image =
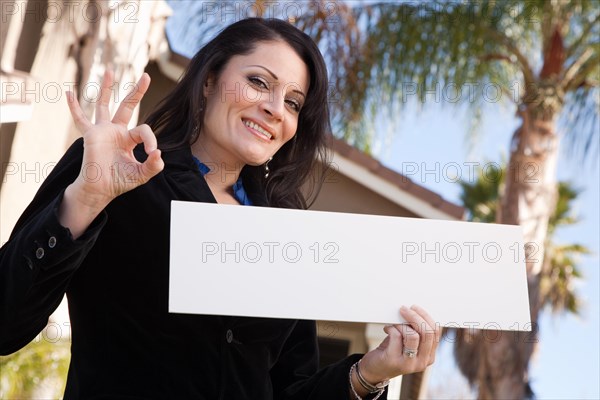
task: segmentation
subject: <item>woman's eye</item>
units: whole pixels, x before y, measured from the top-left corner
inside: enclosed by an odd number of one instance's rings
[[[265,89],[268,89],[268,86],[266,82],[260,78],[256,77],[249,77],[248,80],[253,84],[258,87]]]
[[[286,100],[286,103],[290,105],[296,112],[299,112],[301,107],[300,103],[298,101],[291,99],[290,100]]]

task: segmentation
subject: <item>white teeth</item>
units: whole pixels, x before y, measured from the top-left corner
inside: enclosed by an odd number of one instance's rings
[[[272,135],[266,131],[260,126],[256,124],[251,121],[246,120],[244,123],[247,126],[257,131],[262,134],[269,139],[271,139]]]

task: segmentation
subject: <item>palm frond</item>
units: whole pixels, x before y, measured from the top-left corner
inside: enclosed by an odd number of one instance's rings
[[[348,141],[367,143],[364,120],[381,116],[381,109],[400,109],[411,100],[425,106],[431,103],[438,103],[444,106],[468,105],[474,116],[480,115],[481,107],[486,103],[510,104],[523,102],[541,87],[552,86],[560,98],[559,104],[565,104],[569,121],[576,120],[576,129],[571,122],[563,127],[576,139],[572,142],[582,143],[587,155],[594,144],[594,125],[599,111],[587,104],[597,97],[598,49],[598,11],[591,0],[579,0],[568,2],[539,0],[458,2],[438,0],[427,2],[336,3],[337,21],[328,24],[317,16],[306,17],[300,26],[318,40],[327,57],[337,100],[331,105],[336,127]],[[540,81],[540,73],[560,73],[563,81]],[[561,41],[558,48],[553,47],[557,32]],[[477,124],[468,127],[470,134],[477,132]]]

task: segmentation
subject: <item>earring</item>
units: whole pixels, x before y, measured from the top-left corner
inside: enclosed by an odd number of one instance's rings
[[[199,134],[199,128],[198,124],[195,124],[192,129],[192,136],[195,137]]]
[[[264,172],[265,170],[264,178],[267,179],[269,175],[270,171],[268,164],[273,158],[272,156],[265,162],[264,167]]]

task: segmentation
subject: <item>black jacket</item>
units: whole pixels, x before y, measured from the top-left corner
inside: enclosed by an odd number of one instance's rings
[[[74,181],[81,168],[84,140],[78,139],[69,149],[48,177],[16,225],[10,239],[0,250],[0,354],[8,354],[16,351],[33,339],[45,326],[49,317],[67,292],[72,332],[72,353],[65,398],[124,399],[289,399],[348,399],[348,374],[351,364],[361,356],[355,354],[319,372],[315,321],[169,314],[168,307],[170,203],[174,200],[216,202],[193,161],[190,148],[162,153],[166,168],[149,182],[115,199],[97,218],[80,238],[73,240],[68,230],[58,224],[57,211],[65,188]],[[249,195],[255,205],[267,205],[263,197],[250,191]],[[224,291],[228,290],[227,282],[211,282],[221,286]],[[206,226],[198,226],[198,230],[211,229]]]

